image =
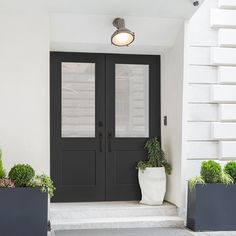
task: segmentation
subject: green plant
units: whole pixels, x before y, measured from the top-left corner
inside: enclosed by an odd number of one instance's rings
[[[6,173],[3,167],[2,158],[2,150],[0,150],[0,179],[5,178],[6,177]]]
[[[201,175],[205,183],[220,183],[221,181],[222,172],[222,168],[221,168],[220,164],[214,161],[210,160],[211,161],[206,161],[202,162],[201,169]]]
[[[188,183],[189,185],[190,190],[193,190],[196,186],[197,184],[201,184],[205,185],[205,183],[204,179],[200,176],[196,176],[192,178],[191,178]]]
[[[232,177],[228,174],[223,171],[221,174],[221,181],[220,182],[227,185],[235,183],[234,182],[234,181]]]
[[[231,176],[235,184],[236,182],[236,162],[231,161],[227,163],[224,168],[224,172]]]
[[[26,187],[30,180],[35,176],[35,172],[33,168],[30,165],[26,164],[18,164],[13,167],[12,168],[9,173],[9,178],[14,181],[17,187]]]
[[[55,189],[54,184],[53,186],[53,181],[47,175],[43,174],[41,175],[37,175],[33,178],[31,179],[27,185],[29,187],[38,188],[43,192],[48,192],[48,195],[51,197],[53,197]]]
[[[165,155],[165,154],[161,148],[161,146],[156,137],[149,139],[146,143],[144,147],[147,150],[148,154],[148,160],[146,161],[142,161],[138,162],[137,167],[137,168],[142,170],[142,171],[149,167],[165,167],[165,170],[167,174],[171,174],[172,167],[171,167],[170,163],[166,160]]]

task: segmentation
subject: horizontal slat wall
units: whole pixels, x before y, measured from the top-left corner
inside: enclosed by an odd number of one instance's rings
[[[190,21],[188,29],[189,37],[188,36],[187,70],[185,82],[187,104],[185,114],[185,130],[186,150],[185,154],[187,159],[187,179],[199,173],[201,161],[210,159],[217,160],[223,165],[230,159],[236,159],[236,61],[236,9],[236,0],[212,0],[210,1],[205,1],[203,5]]]
[[[235,9],[236,11],[236,1],[234,0],[219,0],[219,8],[224,9]]]
[[[212,66],[204,66],[194,65],[190,65],[189,68],[189,74],[192,75],[188,78],[188,82],[190,83],[201,84],[213,84],[217,83],[217,68]]]
[[[236,103],[236,85],[214,85],[216,86],[212,86],[211,91],[211,98],[212,102],[219,103]]]
[[[211,138],[217,140],[236,140],[236,123],[228,123],[214,122],[216,123],[212,123],[211,132]]]
[[[220,157],[221,159],[230,160],[236,160],[236,142],[234,141],[221,141],[220,143],[219,154],[220,152]]]
[[[211,60],[210,58],[211,63],[210,64],[218,66],[224,65],[227,66],[236,66],[236,48],[222,48],[218,47],[220,48],[212,48],[211,51]]]
[[[206,47],[190,47],[189,50],[189,54],[188,56],[189,60],[189,64],[192,65],[211,65],[210,54],[210,48]]]
[[[207,84],[189,84],[188,89],[188,99],[189,103],[210,103],[211,101],[211,90],[212,86]]]
[[[236,123],[236,104],[221,104],[219,107],[219,120],[222,121],[235,121]]]
[[[236,67],[225,66],[221,66],[219,67],[218,68],[218,82],[221,84],[236,84]]]
[[[223,167],[228,160],[236,160],[236,68],[236,0],[210,0],[204,2],[202,6],[190,20],[188,27],[188,37],[186,73],[184,82],[185,94],[185,99],[184,126],[184,133],[185,147],[183,154],[186,159],[185,167],[186,171],[186,180],[196,175],[199,175],[200,167],[203,160],[217,160]]]
[[[218,104],[189,104],[188,107],[188,121],[196,122],[213,121],[217,121],[218,119]]]
[[[210,21],[211,27],[216,28],[236,28],[236,11],[234,10],[215,9],[214,9],[211,9],[211,14]]]
[[[201,160],[208,159],[215,159],[218,155],[218,142],[212,141],[188,141],[188,146],[187,151],[188,159],[194,160],[197,159],[203,159]]]
[[[209,122],[188,122],[187,131],[187,139],[190,141],[201,141],[212,140],[211,133],[211,123]]]
[[[222,47],[236,47],[236,29],[219,29],[218,37],[219,41],[218,39],[218,45]]]

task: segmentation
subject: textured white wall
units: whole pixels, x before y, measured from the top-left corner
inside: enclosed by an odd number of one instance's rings
[[[187,24],[186,29],[185,52],[186,56],[185,61],[184,91],[185,97],[184,96],[183,135],[183,145],[182,152],[186,168],[185,181],[194,175],[199,174],[200,164],[203,160],[213,159],[219,161],[223,166],[227,160],[236,159],[236,148],[235,144],[236,134],[236,114],[235,110],[236,106],[236,88],[235,84],[236,62],[235,40],[236,30],[236,16],[235,1],[227,0],[207,0],[203,4]]]
[[[0,14],[0,26],[1,30],[0,45],[0,118],[0,146],[3,150],[3,159],[5,167],[9,170],[12,165],[16,163],[29,163],[39,172],[49,173],[49,69],[49,29],[48,18],[46,15],[38,13],[31,14],[27,13],[13,13],[8,12]]]

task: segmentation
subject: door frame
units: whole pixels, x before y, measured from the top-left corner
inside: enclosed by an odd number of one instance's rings
[[[103,66],[102,70],[105,72],[99,72],[104,75],[105,83],[100,83],[96,82],[95,91],[95,102],[97,105],[97,88],[104,89],[104,101],[105,107],[104,111],[98,111],[98,106],[95,107],[97,116],[97,112],[103,112],[104,119],[104,124],[102,128],[102,131],[104,135],[103,140],[103,148],[106,149],[104,156],[106,157],[103,162],[105,166],[105,171],[102,179],[104,179],[105,187],[102,191],[104,194],[104,198],[102,197],[102,193],[100,193],[96,201],[105,201],[109,198],[109,200],[114,200],[112,197],[107,197],[110,195],[107,186],[111,184],[107,177],[108,173],[106,166],[108,154],[107,152],[108,148],[108,138],[107,133],[108,131],[107,126],[111,126],[108,121],[109,118],[106,110],[108,106],[112,106],[112,101],[107,98],[107,94],[112,92],[107,90],[110,88],[109,81],[106,77],[111,74],[111,70],[108,65],[119,62],[123,64],[147,64],[149,61],[153,66],[149,70],[149,78],[155,74],[157,79],[149,82],[149,137],[157,136],[161,142],[161,69],[160,71],[161,60],[160,55],[150,55],[128,54],[117,54],[95,53],[62,52],[51,52],[50,79],[50,165],[51,175],[57,186],[58,181],[54,166],[58,166],[58,160],[54,158],[56,154],[55,145],[60,145],[59,139],[55,139],[55,136],[61,137],[61,93],[59,97],[60,102],[55,101],[55,96],[53,96],[55,89],[61,89],[61,83],[54,83],[53,77],[57,76],[61,79],[61,73],[52,66],[54,59],[52,55],[57,55],[57,61],[59,57],[58,63],[64,62],[75,62],[79,55],[84,58],[89,58],[93,56],[104,60]],[[67,201],[71,202],[74,201],[94,201],[92,196],[79,199],[75,197],[58,197],[56,196],[51,200],[56,202]],[[95,139],[99,139],[98,135],[100,131],[97,122],[100,120],[95,117]],[[57,108],[60,113],[59,118],[57,113],[53,112],[52,108],[56,104]],[[57,123],[55,127],[54,120],[56,119],[60,119],[60,127]],[[153,109],[155,116],[151,116],[150,111]],[[127,140],[120,141],[125,145],[128,138],[124,138]],[[139,192],[134,194],[136,196],[140,196],[140,189]],[[125,200],[119,196],[117,200]],[[152,125],[156,131],[150,129]],[[100,87],[105,84],[105,89]],[[159,93],[152,92],[156,89]],[[126,200],[136,200],[131,198]],[[151,102],[154,98],[155,102]],[[144,138],[146,141],[148,138]]]

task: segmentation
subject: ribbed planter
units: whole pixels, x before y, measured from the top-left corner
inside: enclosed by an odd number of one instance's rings
[[[47,236],[48,204],[48,197],[47,193],[42,193],[40,190],[32,188],[0,188],[0,235],[7,236]]]
[[[188,194],[187,217],[187,227],[194,231],[232,231],[236,230],[236,185],[212,184],[208,184],[206,185],[197,185],[195,189],[192,190],[188,189]]]

